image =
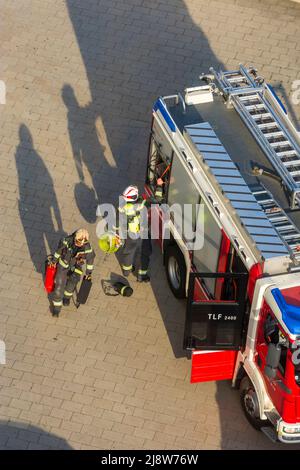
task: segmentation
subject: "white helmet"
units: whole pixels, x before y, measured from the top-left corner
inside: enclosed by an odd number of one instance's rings
[[[131,202],[135,202],[138,198],[138,190],[137,186],[128,186],[123,192],[122,196],[124,197],[125,201]]]

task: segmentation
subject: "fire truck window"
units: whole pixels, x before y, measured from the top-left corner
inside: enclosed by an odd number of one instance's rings
[[[289,346],[289,342],[286,336],[279,330],[279,343],[281,347],[281,352],[279,364],[278,368],[282,375],[284,376],[285,375],[287,356],[287,354]]]
[[[269,314],[268,315],[265,322],[264,330],[264,334],[265,340],[267,344],[271,343],[278,344],[279,342],[279,329],[277,320],[274,318]]]
[[[228,270],[229,272],[236,273],[247,273],[248,271],[240,257],[234,248],[232,246],[233,253],[232,262],[230,256],[228,262],[229,263]]]
[[[234,339],[235,331],[229,321],[227,324],[223,324],[218,328],[216,338],[216,345],[222,347],[220,346],[230,345],[234,343]]]
[[[281,348],[281,352],[280,359],[278,367],[279,372],[284,376],[285,374],[287,355],[289,344],[288,340],[284,334],[280,330],[278,325],[278,321],[270,314],[268,314],[265,322],[264,331],[264,335],[266,343],[280,344]]]
[[[193,323],[193,329],[192,327],[193,337],[193,346],[195,347],[199,346],[198,347],[206,341],[207,337],[208,325],[206,321],[200,321],[202,322]]]
[[[300,364],[298,364],[296,365],[295,363],[295,380],[298,386],[299,385],[300,387]]]
[[[284,377],[285,374],[286,365],[287,355],[287,351],[288,351],[287,347],[283,346],[281,346],[281,352],[280,359],[278,367],[279,370]]]

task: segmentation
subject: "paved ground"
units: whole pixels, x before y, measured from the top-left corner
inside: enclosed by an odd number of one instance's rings
[[[190,363],[182,356],[181,349],[184,305],[172,298],[168,290],[159,253],[155,252],[152,262],[152,281],[150,286],[134,286],[134,296],[129,299],[104,297],[99,281],[118,269],[114,258],[101,256],[98,250],[94,290],[88,306],[77,311],[73,308],[64,311],[58,320],[49,316],[47,299],[43,291],[41,269],[46,254],[53,250],[62,233],[72,231],[81,225],[88,225],[96,242],[94,216],[96,195],[102,202],[113,201],[127,183],[135,181],[142,186],[152,104],[157,95],[171,93],[196,83],[198,75],[212,65],[233,68],[240,62],[257,65],[260,72],[279,87],[285,98],[290,97],[292,80],[299,79],[300,5],[289,1],[265,0],[126,0],[0,0],[0,78],[7,84],[7,105],[0,105],[0,203],[2,242],[0,284],[0,337],[7,342],[7,364],[0,369],[0,448],[71,448],[197,449],[276,448],[262,435],[251,429],[243,417],[237,395],[227,383],[189,385]],[[300,116],[300,107],[288,105],[295,120]]]

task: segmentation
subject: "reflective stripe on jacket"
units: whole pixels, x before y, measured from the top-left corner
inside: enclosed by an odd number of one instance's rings
[[[57,249],[54,255],[55,258],[63,268],[68,269],[73,267],[78,266],[76,269],[80,268],[82,264],[86,263],[86,275],[90,275],[92,272],[94,267],[94,263],[95,253],[91,246],[89,242],[88,242],[81,247],[77,247],[74,240],[75,236],[75,231],[73,234],[64,238],[60,241]]]
[[[127,225],[127,229],[128,231],[136,234],[140,232],[141,227],[140,226],[140,212],[143,208],[145,206],[146,200],[144,200],[140,203],[136,203],[128,202],[123,206],[118,208],[119,215],[120,214],[124,214],[126,217]],[[119,230],[119,223],[117,223],[117,225],[116,229]]]

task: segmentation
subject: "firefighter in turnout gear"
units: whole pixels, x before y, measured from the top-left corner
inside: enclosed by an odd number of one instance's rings
[[[138,266],[137,278],[138,282],[149,282],[150,278],[148,272],[150,257],[152,251],[150,238],[148,233],[144,233],[141,227],[141,212],[146,204],[146,200],[139,199],[138,187],[134,186],[129,186],[124,191],[122,195],[122,201],[118,209],[117,224],[116,230],[120,237],[124,239],[124,244],[120,250],[120,254],[119,257],[123,275],[127,277],[134,269],[133,263],[135,258],[137,258]],[[122,220],[126,223],[126,227],[123,228]],[[121,230],[125,228],[125,233]],[[142,236],[147,234],[147,238]]]
[[[156,183],[155,198],[158,202],[162,202],[164,198],[164,191],[163,187],[164,181],[163,182],[162,178],[158,178]]]
[[[80,229],[61,240],[55,253],[54,254],[54,260],[57,264],[57,271],[55,281],[55,287],[52,299],[52,312],[53,316],[58,316],[63,305],[66,306],[70,304],[70,300],[77,285],[80,280],[83,273],[83,266],[86,262],[86,269],[85,276],[90,279],[94,266],[93,261],[94,263],[95,254],[89,242],[89,235],[87,230],[83,229]]]

